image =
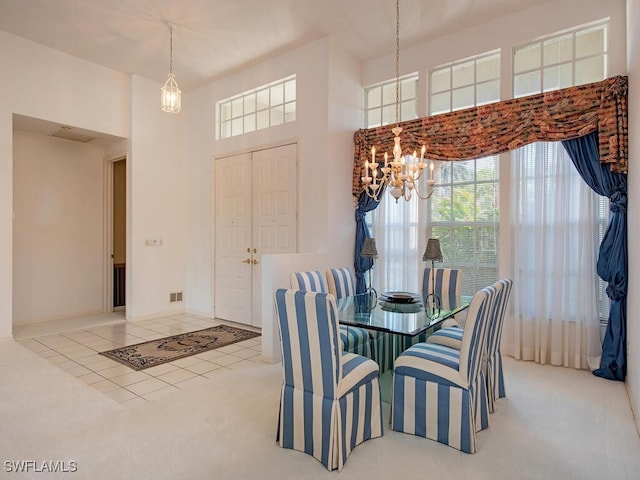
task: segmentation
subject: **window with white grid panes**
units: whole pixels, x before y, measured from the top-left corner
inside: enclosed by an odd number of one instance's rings
[[[513,73],[514,97],[520,97],[539,93],[604,80],[607,76],[607,22],[580,27],[515,48],[513,54]]]
[[[463,274],[463,294],[471,295],[480,289],[497,281],[498,277],[499,200],[499,168],[497,155],[480,159],[467,161],[440,162],[436,185],[432,196],[426,226],[427,238],[439,238],[444,261],[441,267],[460,269]]]
[[[291,122],[296,120],[296,75],[288,77],[223,100],[217,103],[218,117],[218,138],[222,139]]]
[[[444,261],[439,267],[460,269],[463,277],[462,294],[471,295],[480,289],[498,280],[499,196],[499,172],[498,155],[475,160],[446,162],[435,161],[434,177],[437,182],[427,210],[426,228],[427,238],[439,238]],[[430,93],[429,98],[430,114],[434,115],[500,101],[500,52],[489,53],[434,69],[430,75]]]
[[[608,22],[599,22],[594,24],[584,25],[514,48],[513,55],[513,93],[514,98],[605,80],[607,75]],[[609,220],[609,201],[606,197],[598,196],[596,201],[597,229],[594,233],[600,246]],[[600,320],[604,325],[608,321],[609,311],[609,302],[606,292],[606,283],[598,276],[597,283],[597,297]],[[535,149],[535,144],[531,147]]]
[[[430,73],[430,81],[429,110],[431,115],[435,115],[495,102],[500,100],[500,52],[490,52],[480,56],[436,68]]]
[[[371,128],[396,123],[398,120],[396,117],[396,79],[376,85],[365,88],[365,128]],[[411,120],[417,118],[417,94],[418,74],[401,77],[398,87],[399,121]]]

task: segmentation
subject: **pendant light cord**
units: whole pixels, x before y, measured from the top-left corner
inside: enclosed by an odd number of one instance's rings
[[[172,66],[173,64],[173,25],[169,23],[170,33],[170,74],[173,74]]]
[[[399,117],[400,119],[399,110],[400,110],[399,103],[399,48],[399,32],[400,26],[399,19],[400,13],[399,4],[399,0],[396,0],[396,123],[399,123]]]

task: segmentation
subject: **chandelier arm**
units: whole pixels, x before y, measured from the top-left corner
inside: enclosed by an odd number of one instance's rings
[[[382,201],[381,200],[381,194],[385,192],[386,190],[388,178],[389,177],[385,176],[380,179],[380,182],[376,188],[373,188],[369,186],[365,186],[364,192],[371,198],[378,202]]]
[[[430,198],[432,195],[434,191],[434,185],[428,185],[427,188],[428,189],[428,193],[424,196],[420,194],[420,191],[417,186],[414,190],[419,199],[425,200]]]

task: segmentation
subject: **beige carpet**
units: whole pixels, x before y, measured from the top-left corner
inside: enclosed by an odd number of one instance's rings
[[[640,468],[640,441],[631,412],[624,384],[596,378],[588,372],[532,364],[505,359],[508,398],[499,400],[489,429],[479,433],[477,454],[468,455],[432,441],[386,430],[384,436],[356,447],[340,474],[327,472],[319,462],[302,453],[278,448],[274,440],[281,380],[281,365],[249,367],[216,375],[206,384],[191,387],[143,405],[128,408],[118,404],[11,340],[0,345],[0,449],[2,460],[75,460],[79,469],[75,474],[31,475],[0,472],[0,478],[62,478],[93,479],[315,479],[326,478],[355,479],[422,478],[449,479],[637,479]]]
[[[260,333],[225,325],[218,325],[213,327],[191,332],[184,333],[101,352],[99,353],[136,371],[155,366],[242,341],[260,336]]]

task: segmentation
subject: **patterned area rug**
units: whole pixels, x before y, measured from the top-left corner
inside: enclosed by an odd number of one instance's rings
[[[172,336],[106,351],[100,354],[136,370],[140,370],[186,357],[259,336],[261,334],[250,331],[225,325],[219,325],[205,329]]]

